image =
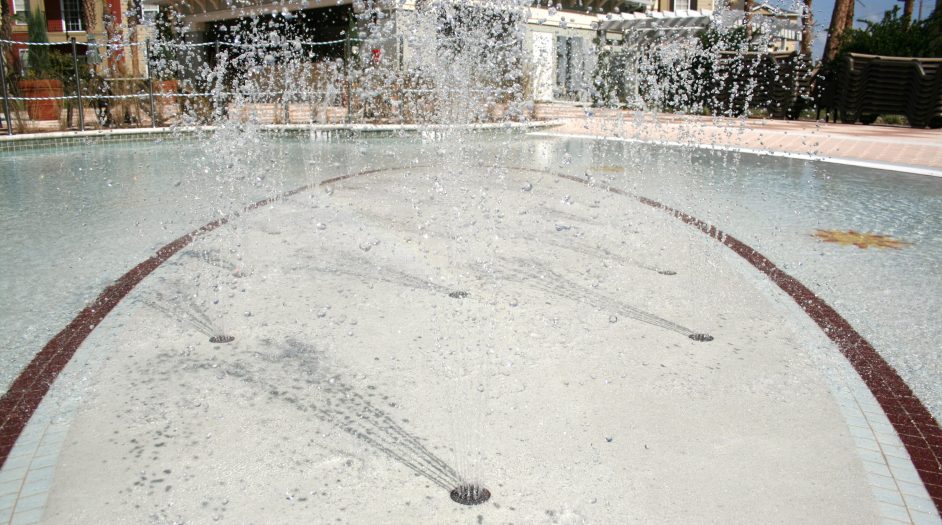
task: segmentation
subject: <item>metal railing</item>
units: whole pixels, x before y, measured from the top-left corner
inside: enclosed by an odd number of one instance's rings
[[[419,122],[423,97],[439,96],[454,91],[489,99],[507,99],[515,90],[510,88],[488,87],[445,89],[394,77],[394,82],[366,78],[352,67],[351,47],[357,43],[375,44],[379,48],[384,41],[395,40],[401,53],[402,36],[364,39],[349,36],[343,39],[317,42],[285,39],[279,42],[245,43],[220,41],[198,42],[161,42],[151,41],[111,43],[79,42],[73,38],[63,43],[43,43],[0,40],[0,54],[6,57],[6,46],[31,46],[70,47],[72,71],[61,77],[59,92],[21,93],[12,82],[4,60],[0,60],[0,79],[4,127],[7,135],[14,135],[14,127],[27,131],[72,129],[72,114],[77,113],[77,129],[125,127],[159,127],[169,119],[200,114],[207,120],[235,112],[252,114],[257,118],[279,124],[306,123],[347,123],[355,121]],[[229,86],[225,89],[200,88],[187,80],[175,79],[169,88],[152,75],[153,66],[162,54],[210,48],[218,55],[221,49],[283,50],[294,58],[306,55],[305,48],[344,45],[344,59],[336,58],[329,75],[304,84],[287,83],[272,90],[270,77],[267,87]],[[137,46],[147,67],[144,75],[138,78],[109,77],[96,73],[83,75],[80,57],[100,56],[98,51],[104,49],[107,60]],[[44,103],[50,108],[46,114],[55,114],[54,118],[33,118],[33,109]],[[123,108],[124,119],[115,119],[111,112]],[[95,119],[88,119],[87,111],[94,111]],[[62,105],[66,106],[66,116],[63,124]],[[177,54],[172,62],[184,63]],[[79,46],[85,46],[85,53],[80,53]]]

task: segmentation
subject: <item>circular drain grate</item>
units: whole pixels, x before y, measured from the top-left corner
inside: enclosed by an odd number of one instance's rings
[[[677,274],[675,273],[677,272],[670,270],[658,270],[658,273],[662,275],[672,276]]]
[[[695,341],[702,342],[708,342],[713,340],[714,338],[710,335],[702,333],[689,334],[689,338]]]
[[[210,338],[210,343],[228,343],[234,341],[234,336],[222,335],[218,335]]]
[[[465,505],[477,505],[488,501],[491,495],[488,489],[475,485],[462,485],[457,487],[451,491],[450,496],[454,502]]]
[[[448,296],[453,298],[460,299],[468,297],[470,295],[468,292],[464,291],[455,291],[448,294]]]

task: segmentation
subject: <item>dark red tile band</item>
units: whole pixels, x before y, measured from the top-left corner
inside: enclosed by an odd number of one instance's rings
[[[86,307],[61,331],[51,339],[14,381],[0,401],[0,461],[5,462],[15,441],[55,379],[71,358],[79,346],[104,318],[140,281],[190,242],[198,235],[212,230],[225,223],[225,220],[217,220],[166,245],[153,256],[136,266],[103,291],[92,304]]]
[[[853,366],[866,385],[873,393],[903,442],[939,513],[942,514],[942,447],[936,446],[942,433],[939,424],[896,371],[848,322],[828,304],[795,278],[780,269],[765,256],[734,237],[701,220],[659,202],[615,189],[609,189],[614,192],[634,197],[644,204],[667,212],[685,223],[695,227],[723,244],[764,274],[793,299],[836,345]],[[585,183],[582,179],[566,177]]]
[[[942,431],[939,424],[896,371],[847,321],[828,304],[796,279],[777,267],[773,262],[754,249],[711,224],[654,200],[612,187],[605,187],[609,192],[634,198],[648,206],[665,211],[684,223],[692,226],[720,242],[747,261],[789,295],[838,347],[873,394],[901,439],[939,514],[942,515],[942,443]],[[585,185],[592,185],[587,179],[560,173],[552,173],[559,177]],[[527,168],[518,168],[527,171],[543,171]]]
[[[88,306],[81,310],[73,320],[44,346],[18,376],[0,399],[0,465],[5,463],[17,439],[53,383],[82,343],[94,329],[133,288],[163,263],[193,241],[198,236],[216,229],[228,223],[229,219],[224,217],[210,222],[162,247],[152,256],[123,275],[107,288]],[[242,211],[249,211],[269,203],[274,199],[266,199],[246,206]],[[309,187],[305,186],[293,191],[297,193]]]
[[[898,374],[860,334],[829,305],[796,279],[783,271],[762,254],[710,224],[659,202],[615,188],[607,187],[610,192],[635,198],[644,204],[665,211],[722,243],[763,273],[793,299],[840,349],[875,396],[901,438],[938,511],[942,515],[942,428]],[[93,329],[139,282],[201,234],[211,231],[227,223],[229,218],[220,218],[162,247],[157,253],[128,272],[103,291],[93,303],[84,309],[36,355],[0,400],[0,466],[5,462],[15,442],[55,379]],[[307,190],[311,186],[304,186],[275,197],[262,200],[244,207],[244,213]],[[374,169],[324,180],[321,184],[331,184],[362,175],[426,166],[409,166],[401,168]],[[551,174],[585,185],[591,184],[586,179],[558,173]],[[514,168],[526,171],[549,172],[528,168]]]
[[[52,384],[90,333],[133,288],[163,263],[193,241],[197,236],[212,231],[228,222],[228,216],[215,220],[163,246],[155,254],[126,273],[99,295],[92,304],[83,309],[65,328],[52,338],[17,377],[0,400],[0,467],[5,463],[16,441]],[[246,205],[240,213],[249,212],[310,189],[311,185],[305,185],[275,196]],[[373,169],[327,179],[319,184],[330,184],[351,178],[391,170],[387,169]]]

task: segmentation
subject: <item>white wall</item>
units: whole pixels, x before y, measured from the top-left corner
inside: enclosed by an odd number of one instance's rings
[[[533,31],[531,35],[532,41],[532,54],[530,63],[532,68],[534,99],[538,101],[547,101],[552,100],[555,77],[555,68],[556,60],[555,41],[556,35],[552,33]]]

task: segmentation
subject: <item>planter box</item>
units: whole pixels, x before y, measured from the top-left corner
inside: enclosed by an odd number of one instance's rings
[[[21,80],[17,83],[21,96],[29,98],[56,97],[60,97],[64,95],[62,83],[58,80],[50,79],[43,79],[41,80]],[[26,101],[26,107],[30,120],[58,120],[61,112],[61,100],[35,100],[31,101]]]

